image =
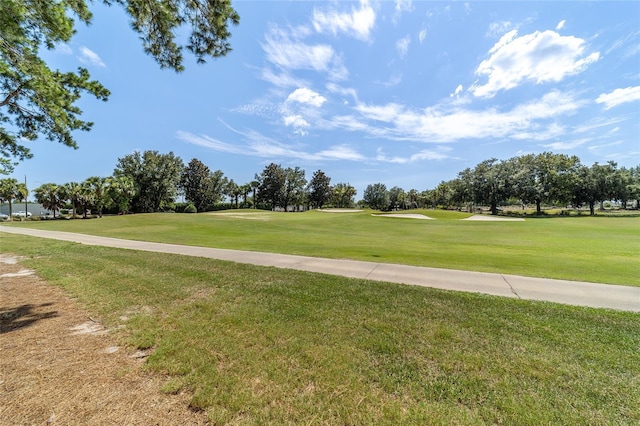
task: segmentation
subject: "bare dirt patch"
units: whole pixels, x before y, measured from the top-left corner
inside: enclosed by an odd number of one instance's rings
[[[102,324],[83,310],[59,288],[48,284],[32,272],[27,274],[25,269],[6,255],[0,258],[0,424],[7,425],[38,424],[81,425],[101,425],[105,424],[134,425],[207,424],[206,414],[189,409],[189,394],[166,395],[159,389],[168,378],[143,372],[143,357],[136,356],[132,349],[119,346],[116,340]]]

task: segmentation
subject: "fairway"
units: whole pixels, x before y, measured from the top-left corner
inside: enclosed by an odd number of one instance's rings
[[[231,210],[217,213],[187,214],[142,214],[106,217],[93,220],[51,221],[14,223],[9,226],[24,226],[128,239],[199,246],[359,260],[486,272],[624,285],[640,286],[637,267],[640,256],[640,218],[579,217],[528,218],[524,221],[480,221],[460,220],[472,216],[464,213],[434,210],[412,210],[411,213],[429,216],[432,220],[372,216],[371,211],[336,213],[313,211],[302,213],[280,213],[250,210]]]
[[[151,352],[144,368],[164,378],[164,393],[189,392],[191,409],[203,409],[214,424],[464,424],[638,424],[640,389],[635,381],[640,374],[640,314],[526,301],[269,268],[192,257],[97,247],[2,233],[0,250],[27,257],[21,263],[62,288],[105,325],[130,354],[141,348]]]

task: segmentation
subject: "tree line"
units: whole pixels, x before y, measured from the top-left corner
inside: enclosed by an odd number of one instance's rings
[[[185,165],[181,158],[171,152],[164,154],[154,151],[135,152],[118,159],[113,175],[108,177],[91,176],[83,182],[46,183],[33,190],[35,199],[54,214],[66,207],[86,217],[88,210],[100,216],[106,211],[112,213],[136,213],[183,210],[198,212],[230,208],[254,208],[288,211],[329,206],[343,208],[358,206],[381,210],[420,208],[472,208],[477,205],[488,206],[492,214],[497,214],[499,206],[506,204],[536,205],[536,212],[541,213],[542,205],[588,206],[591,214],[595,214],[595,205],[609,200],[620,202],[625,209],[630,202],[640,203],[640,166],[628,169],[611,162],[589,166],[582,165],[577,157],[547,152],[520,156],[504,160],[490,159],[459,172],[455,179],[441,182],[436,188],[420,191],[413,189],[406,191],[396,186],[389,189],[382,183],[369,184],[364,191],[362,200],[355,202],[357,191],[351,184],[342,182],[332,185],[330,177],[318,169],[308,181],[304,170],[298,167],[286,167],[273,163],[268,165],[250,181],[240,184],[226,177],[221,170],[213,170],[196,158]],[[29,192],[25,184],[10,178],[0,180],[0,201],[9,203],[10,212],[13,202],[25,200]],[[178,197],[184,197],[186,205],[175,204]]]
[[[339,207],[353,206],[356,193],[355,187],[347,183],[330,184],[330,178],[319,169],[308,183],[304,171],[298,167],[287,168],[271,163],[251,181],[241,184],[225,176],[221,170],[212,170],[195,157],[186,166],[180,158],[171,152],[164,154],[154,151],[136,152],[118,159],[113,175],[108,177],[92,176],[82,182],[46,183],[32,190],[36,201],[52,212],[54,219],[62,209],[68,208],[75,218],[79,211],[84,218],[90,210],[101,217],[105,211],[112,213],[141,213],[182,210],[187,206],[189,211],[208,211],[228,208],[295,209],[309,207],[320,208],[328,204]],[[0,179],[0,202],[9,204],[10,215],[14,202],[27,199],[29,191],[25,184],[13,178]],[[182,196],[187,202],[185,207],[175,201]]]
[[[407,192],[396,186],[387,191],[385,184],[379,183],[367,186],[364,192],[363,200],[366,205],[376,209],[402,209],[414,207],[450,207],[471,209],[474,205],[488,206],[492,214],[497,214],[499,205],[535,205],[537,214],[542,213],[542,205],[570,206],[575,208],[588,207],[591,215],[595,215],[595,206],[599,203],[600,209],[605,201],[621,202],[622,209],[626,209],[630,202],[636,201],[636,209],[640,208],[640,165],[632,168],[619,167],[612,160],[604,164],[595,163],[590,166],[583,165],[577,157],[545,152],[540,154],[530,154],[499,161],[494,158],[483,161],[473,168],[468,168],[458,173],[456,179],[441,182],[436,188],[418,193],[413,189]]]

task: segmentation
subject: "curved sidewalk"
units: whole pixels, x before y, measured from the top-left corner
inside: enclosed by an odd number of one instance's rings
[[[128,240],[64,232],[14,227],[0,226],[0,232],[17,234],[68,241],[91,245],[193,256],[265,266],[284,268],[364,279],[422,286],[450,290],[481,293],[507,297],[555,302],[566,304],[640,312],[640,287],[633,287],[517,276],[492,273],[486,273],[349,260],[318,258],[303,256],[221,249]]]

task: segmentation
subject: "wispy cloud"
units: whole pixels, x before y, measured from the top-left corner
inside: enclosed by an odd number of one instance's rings
[[[265,53],[267,61],[286,72],[290,70],[311,70],[319,72],[326,73],[330,79],[336,81],[345,79],[348,75],[348,71],[344,66],[341,58],[329,44],[307,44],[292,37],[291,34],[277,27],[273,27],[266,35],[264,43],[262,43],[262,47]],[[291,81],[292,77],[287,79]]]
[[[413,12],[414,8],[413,1],[411,0],[395,0],[395,14],[393,17],[393,23],[396,24],[398,23],[403,13],[408,13]]]
[[[462,91],[463,90],[463,86],[461,84],[457,86],[453,93],[450,94],[450,97],[458,96]]]
[[[272,69],[267,67],[261,71],[260,78],[264,80],[277,87],[299,87],[307,85],[308,82],[306,80],[298,78],[291,73],[287,70],[278,70],[281,72],[276,72]]]
[[[376,150],[376,155],[375,160],[379,162],[397,164],[403,164],[421,161],[426,161],[443,160],[451,157],[449,153],[454,150],[447,146],[438,146],[437,148],[421,150],[420,151],[407,157],[403,156],[388,156],[381,147]]]
[[[474,84],[470,89],[475,96],[484,97],[493,97],[498,91],[511,89],[526,81],[531,81],[537,84],[548,82],[559,82],[567,76],[579,73],[592,63],[598,61],[600,56],[599,52],[593,52],[587,56],[583,56],[586,48],[584,40],[573,36],[562,36],[553,31],[536,32],[519,37],[516,30],[512,30],[503,36],[489,51],[489,58],[481,62],[476,71],[476,75],[488,78],[485,84]]]
[[[617,106],[624,103],[631,102],[635,102],[640,100],[640,86],[631,87],[616,89],[611,92],[602,94],[596,99],[596,103],[604,104],[604,108],[607,110]]]
[[[543,145],[541,145],[545,148],[557,151],[571,150],[582,146],[590,141],[589,139],[575,139],[577,140],[569,141],[555,142]]]
[[[100,67],[104,67],[106,66],[98,54],[94,52],[85,46],[81,46],[79,49],[80,53],[79,59],[82,64],[92,65]]]
[[[406,36],[396,41],[396,49],[401,59],[405,58],[409,50],[409,46],[411,42],[411,38],[408,34]]]
[[[55,51],[58,53],[65,55],[70,55],[74,52],[73,51],[69,45],[65,43],[57,43],[55,47]]]
[[[339,33],[344,33],[357,39],[365,41],[370,41],[371,33],[375,25],[376,13],[367,0],[361,0],[358,8],[352,7],[350,12],[342,12],[334,9],[322,10],[314,9],[312,21],[312,25],[317,32],[324,33],[329,33],[336,35]]]
[[[552,137],[559,136],[561,128],[545,123],[546,120],[555,120],[560,116],[575,113],[586,102],[577,100],[570,94],[553,91],[540,98],[504,111],[494,108],[475,110],[445,103],[420,110],[397,103],[390,103],[383,105],[359,104],[354,108],[361,116],[342,116],[334,118],[333,125],[342,126],[345,130],[366,132],[369,136],[394,140],[410,140],[429,143],[446,143],[469,139],[516,137],[520,135],[538,133],[536,139],[543,140],[542,136]]]
[[[376,84],[379,84],[387,88],[393,87],[396,86],[401,83],[403,79],[403,75],[401,73],[397,73],[391,76],[390,76],[388,80],[382,81],[375,81]]]
[[[196,135],[192,133],[184,131],[179,131],[175,133],[178,139],[191,144],[221,152],[247,155],[247,150],[242,148],[205,135]]]
[[[427,30],[426,29],[422,29],[419,33],[418,37],[419,39],[420,44],[422,44],[426,38],[427,34]]]
[[[509,21],[497,21],[499,22],[494,22],[490,24],[486,34],[486,36],[491,38],[501,36],[514,28],[514,24]]]
[[[280,158],[310,161],[366,161],[367,158],[346,144],[337,145],[315,152],[309,152],[286,145],[253,130],[242,132],[227,125],[223,122],[228,128],[244,138],[247,143],[240,145],[227,143],[205,135],[198,135],[185,131],[176,131],[176,137],[184,142],[216,151],[254,157],[276,159]]]
[[[564,28],[565,24],[566,24],[566,20],[563,20],[561,21],[557,24],[556,29],[558,31]]]

